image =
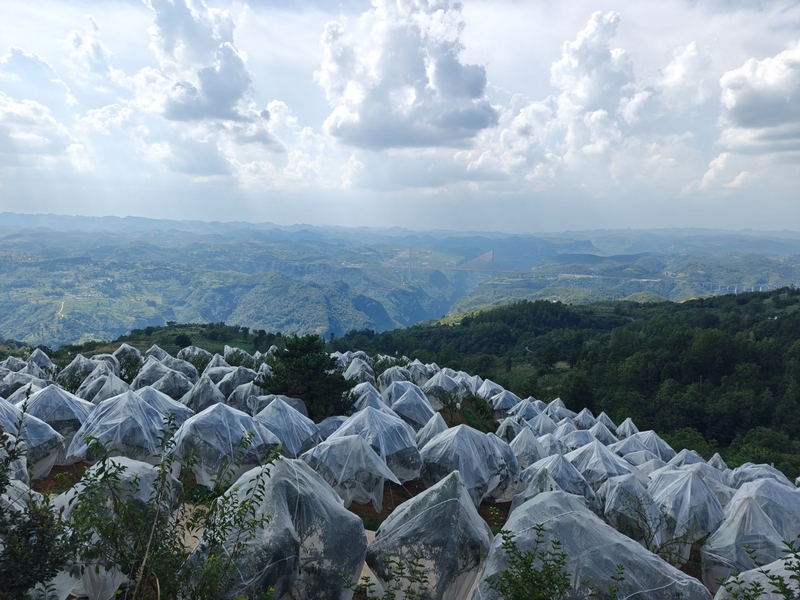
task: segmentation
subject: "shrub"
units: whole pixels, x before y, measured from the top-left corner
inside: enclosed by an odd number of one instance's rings
[[[488,586],[505,600],[555,600],[564,596],[570,588],[570,577],[566,569],[566,554],[561,549],[559,540],[553,540],[549,546],[546,544],[543,524],[534,526],[535,538],[533,550],[521,551],[516,543],[514,533],[507,530],[501,530],[502,546],[509,564],[508,568],[496,574],[491,575],[486,579]]]
[[[0,498],[0,600],[18,600],[26,597],[27,592],[37,584],[51,579],[70,562],[72,554],[69,532],[55,513],[51,511],[48,500],[32,492],[28,497],[22,496],[18,508],[11,507],[4,498]],[[0,427],[0,496],[11,491],[11,465],[25,455],[24,446],[10,436],[4,435]]]

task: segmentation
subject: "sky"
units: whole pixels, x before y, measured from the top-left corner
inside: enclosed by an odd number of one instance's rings
[[[800,230],[800,0],[590,0],[257,0],[249,3],[218,0],[0,0],[0,211],[186,219],[519,232],[614,228],[697,227],[774,230]]]

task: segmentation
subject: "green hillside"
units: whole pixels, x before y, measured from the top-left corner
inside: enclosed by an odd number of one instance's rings
[[[554,300],[573,305],[628,298],[639,301],[661,298],[676,300],[746,290],[766,290],[800,283],[800,237],[788,235],[676,230],[660,232],[582,232],[552,236],[334,228],[299,226],[282,228],[269,224],[185,222],[0,214],[0,336],[53,347],[94,339],[113,339],[139,327],[165,326],[167,322],[225,323],[272,331],[342,335],[351,329],[390,330],[441,317],[524,300]]]
[[[360,349],[374,353],[402,354],[487,377],[523,396],[530,395],[548,401],[559,395],[572,409],[588,406],[596,413],[602,410],[618,421],[631,416],[640,428],[652,428],[666,435],[676,448],[691,447],[709,456],[718,448],[733,465],[749,460],[772,463],[795,477],[800,471],[800,290],[787,288],[768,293],[749,293],[670,303],[607,302],[578,306],[542,301],[520,303],[472,314],[461,319],[376,334],[370,331],[352,332],[332,344],[337,349]]]

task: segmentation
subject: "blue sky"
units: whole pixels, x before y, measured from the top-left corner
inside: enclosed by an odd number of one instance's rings
[[[196,219],[535,232],[594,228],[694,226],[800,230],[800,1],[747,2],[706,0],[620,1],[416,0],[227,2],[184,0],[43,1],[5,4],[0,25],[0,211]]]

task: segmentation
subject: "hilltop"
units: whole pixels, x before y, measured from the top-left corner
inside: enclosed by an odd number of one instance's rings
[[[2,213],[0,217],[0,275],[5,283],[0,293],[0,336],[52,347],[95,339],[113,339],[132,330],[175,323],[224,323],[265,330],[340,336],[353,329],[385,331],[489,306],[539,298],[576,304],[606,300],[674,300],[747,290],[766,290],[800,283],[800,238],[795,234],[693,230],[577,232],[541,235],[514,235],[486,232],[411,231],[260,224],[75,217]]]

